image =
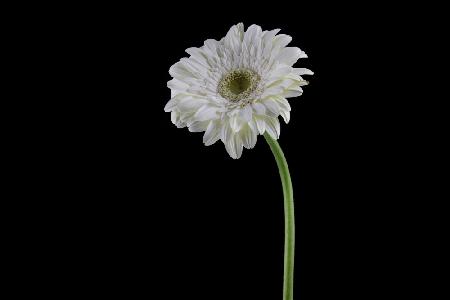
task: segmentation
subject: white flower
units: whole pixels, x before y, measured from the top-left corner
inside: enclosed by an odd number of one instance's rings
[[[306,53],[296,47],[286,47],[292,39],[289,35],[277,34],[280,30],[262,31],[260,26],[252,25],[245,31],[242,23],[231,27],[226,36],[219,41],[208,39],[201,48],[190,48],[185,51],[191,56],[182,59],[171,67],[169,72],[173,79],[168,82],[172,97],[165,107],[165,112],[171,112],[171,120],[179,128],[188,127],[191,132],[204,132],[203,143],[208,146],[221,139],[229,155],[235,159],[241,156],[243,147],[249,149],[255,146],[258,134],[268,133],[273,139],[278,139],[280,133],[279,114],[288,124],[291,108],[286,98],[302,95],[302,86],[308,84],[300,75],[313,75],[310,70],[303,68],[293,68],[292,65],[300,58],[307,58]]]

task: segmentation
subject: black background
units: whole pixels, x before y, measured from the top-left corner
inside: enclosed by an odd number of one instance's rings
[[[206,5],[172,3],[165,6],[125,6],[78,7],[61,14],[58,22],[49,24],[55,30],[58,24],[66,25],[55,34],[59,42],[54,54],[61,56],[61,68],[71,72],[59,94],[58,117],[67,127],[57,128],[58,139],[50,154],[56,161],[51,196],[58,202],[49,202],[48,209],[52,217],[45,235],[58,246],[50,252],[50,260],[62,294],[117,296],[133,299],[162,297],[166,299],[281,299],[283,263],[283,197],[278,172],[270,150],[260,135],[255,149],[245,150],[240,160],[230,159],[221,141],[207,148],[202,144],[202,134],[176,128],[163,108],[170,97],[168,68],[182,57],[186,48],[200,46],[208,38],[220,39],[235,23],[258,24],[265,30],[278,29],[294,38],[290,45],[299,47],[310,56],[296,64],[314,71],[301,97],[290,99],[292,113],[289,125],[282,124],[280,142],[288,161],[294,186],[297,232],[296,236],[295,299],[323,299],[336,296],[351,299],[370,298],[385,295],[394,287],[402,289],[401,273],[410,270],[405,266],[408,256],[401,245],[410,233],[405,228],[403,201],[390,189],[399,183],[396,177],[404,159],[396,149],[401,130],[393,119],[400,110],[391,80],[399,66],[392,63],[397,55],[396,44],[403,31],[388,9],[368,6],[273,3],[249,5],[220,2]]]

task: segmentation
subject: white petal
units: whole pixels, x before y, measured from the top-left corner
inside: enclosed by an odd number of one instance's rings
[[[176,125],[177,128],[182,128],[186,126],[186,124],[181,120],[180,115],[178,112],[178,111],[173,110],[171,113],[171,120],[174,125]]]
[[[216,141],[220,139],[220,135],[221,131],[220,130],[219,121],[211,121],[209,124],[203,137],[203,141],[206,146],[208,146],[214,144]]]
[[[229,140],[233,132],[228,122],[224,121],[221,128],[221,140],[222,140],[224,144]]]
[[[173,97],[173,98],[169,100],[167,104],[165,105],[164,110],[165,112],[169,112],[173,110],[173,108],[177,105],[178,101],[179,100],[175,97]]]
[[[227,142],[225,142],[225,146],[227,151],[229,154],[233,159],[237,159],[241,157],[243,148],[243,144],[239,134],[233,134]]]
[[[301,81],[296,84],[299,86],[299,87],[308,85],[310,83],[308,81],[304,80]],[[291,87],[290,88],[291,90]]]
[[[269,83],[276,80],[280,80],[280,78],[285,76],[292,72],[293,70],[294,69],[290,66],[282,65],[278,65],[278,67],[271,72],[270,77],[268,81]]]
[[[204,42],[204,46],[201,48],[204,50],[208,57],[208,61],[210,64],[214,64],[217,60],[217,48],[219,44],[220,43],[216,40],[212,39],[209,39]]]
[[[254,148],[255,145],[257,140],[257,133],[253,131],[249,125],[246,125],[240,132],[240,134],[243,144],[244,147],[248,149]]]
[[[282,49],[276,58],[278,60],[282,63],[283,63],[290,66],[294,64],[299,58],[303,58],[307,57],[305,53],[303,51],[296,47],[287,47],[283,49]]]
[[[273,45],[273,40],[275,36],[280,30],[281,29],[278,29],[270,31],[265,31],[263,34],[262,41],[264,49],[263,51],[263,55],[265,58],[269,58],[271,54]]]
[[[248,46],[253,45],[257,45],[254,42],[255,39],[260,38],[261,34],[262,34],[262,30],[260,26],[253,24],[245,31],[243,42]]]
[[[250,105],[247,105],[241,109],[239,114],[243,121],[248,122],[252,119],[252,109]]]
[[[211,120],[217,118],[217,113],[218,109],[215,107],[213,107],[206,105],[204,106],[203,106],[198,110],[194,116],[194,118],[198,121],[202,121]]]
[[[268,89],[269,89],[273,90],[278,89],[278,91],[283,91],[291,86],[295,85],[293,84],[297,84],[299,83],[289,78],[284,77],[284,78],[279,79],[270,83],[269,84]],[[275,95],[280,93],[273,93],[272,91],[272,95]]]
[[[244,31],[244,27],[242,23],[239,23],[239,24],[232,26],[228,32],[224,39],[224,45],[231,49],[237,54],[240,52],[242,39],[243,39]]]
[[[191,58],[185,58],[187,57],[180,59],[180,63],[182,63],[185,69],[189,71],[192,75],[190,76],[192,80],[193,79],[199,80],[203,81],[203,78],[207,77],[208,73],[209,67],[206,66],[200,63],[196,60]]]
[[[196,121],[197,121],[194,117],[195,112],[190,112],[188,113],[184,112],[180,112],[180,121],[184,123],[185,123],[186,126],[189,126]]]
[[[190,125],[188,129],[189,129],[190,132],[202,132],[206,130],[207,128],[207,127],[211,121],[204,121],[198,122],[200,121],[196,121]]]
[[[289,123],[290,117],[290,111],[284,110],[285,109],[281,110],[280,109],[280,113],[282,117],[286,124]]]
[[[298,86],[297,87],[293,87],[289,89],[284,92],[284,97],[287,98],[300,96],[303,92],[302,88]]]
[[[201,99],[199,98],[187,97],[179,101],[177,107],[181,112],[191,112],[199,110],[199,108],[207,104],[207,100]]]
[[[214,50],[218,47],[216,46],[220,43],[217,40],[213,39],[206,39],[204,43],[204,47],[210,50]]]
[[[273,115],[278,116],[280,108],[278,103],[272,99],[271,98],[267,98],[263,103],[269,112],[270,111]]]
[[[276,47],[283,48],[287,46],[292,40],[292,37],[288,35],[282,34],[276,36],[273,42]]]
[[[287,98],[291,98],[300,96],[302,93],[297,91],[289,90],[285,92],[284,95]]]
[[[265,124],[266,126],[265,122],[264,117],[255,117],[255,121],[257,126],[257,131],[258,129],[259,134],[263,135],[265,131]]]
[[[189,85],[186,84],[179,80],[175,78],[171,80],[167,83],[167,86],[168,88],[180,91],[184,91],[189,88]]]
[[[284,88],[280,86],[274,85],[273,86],[266,88],[263,93],[261,97],[264,98],[271,95],[278,95],[284,92]]]
[[[313,71],[310,70],[305,68],[293,68],[293,72],[296,74],[301,75],[312,75],[314,74]]]
[[[239,132],[244,124],[245,123],[244,120],[242,120],[238,114],[232,115],[229,119],[231,129],[235,132]]]
[[[236,134],[234,136],[234,144],[236,153],[236,157],[237,159],[241,157],[243,149],[243,145],[242,140],[241,141],[240,135]]]
[[[266,119],[265,117],[266,129],[267,132],[272,138],[277,139],[278,139],[280,132],[280,126],[279,122],[277,118],[273,118],[267,117]]]
[[[271,98],[276,101],[280,107],[280,111],[281,110],[291,111],[291,107],[289,103],[285,98],[280,96],[276,96],[276,97]]]
[[[192,77],[193,75],[184,65],[181,61],[180,61],[171,66],[169,70],[169,73],[172,77],[177,78]]]
[[[265,114],[266,110],[265,106],[263,104],[259,103],[258,103],[257,102],[252,104],[253,109],[256,114],[263,115]]]
[[[208,62],[207,58],[203,50],[199,48],[193,47],[186,49],[186,52],[191,55],[190,59],[193,60],[198,63],[205,67],[209,68],[210,66]]]
[[[256,135],[258,134],[258,131],[256,123],[255,118],[254,118],[247,124]]]
[[[300,75],[296,74],[294,68],[292,68],[292,73],[289,74],[284,77],[291,79],[295,81],[299,81],[297,82],[303,81],[303,79]]]
[[[172,111],[171,114],[171,122],[175,125],[177,124],[179,119],[179,115],[177,111]]]

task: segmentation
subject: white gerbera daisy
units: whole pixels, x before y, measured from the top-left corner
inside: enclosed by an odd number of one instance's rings
[[[292,39],[289,35],[277,34],[280,30],[262,31],[260,26],[252,25],[245,31],[242,23],[231,27],[226,36],[219,41],[208,39],[201,48],[190,48],[185,51],[191,56],[182,59],[171,67],[169,72],[173,79],[168,82],[172,97],[165,107],[165,112],[171,112],[171,120],[179,128],[188,127],[191,132],[204,132],[203,143],[208,146],[221,139],[229,155],[236,159],[241,156],[243,147],[249,149],[255,146],[258,134],[268,133],[273,139],[278,139],[280,132],[279,116],[281,115],[285,122],[289,122],[291,108],[286,98],[302,95],[302,86],[308,84],[300,75],[312,75],[313,71],[303,68],[293,68],[292,65],[300,58],[307,58],[306,53],[296,47],[286,47]]]

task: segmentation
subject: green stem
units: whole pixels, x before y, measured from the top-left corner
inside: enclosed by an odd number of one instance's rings
[[[285,233],[284,264],[284,275],[283,296],[283,300],[293,300],[293,287],[294,265],[295,234],[294,205],[292,184],[288,167],[285,157],[282,150],[277,141],[265,133],[264,136],[275,158],[279,171],[282,183],[284,198]]]

